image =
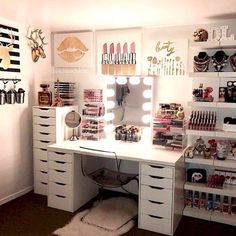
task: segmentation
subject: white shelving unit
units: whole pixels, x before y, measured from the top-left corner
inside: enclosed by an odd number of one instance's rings
[[[236,215],[227,215],[220,213],[209,211],[203,209],[193,208],[186,206],[183,213],[184,215],[201,219],[223,223],[232,225],[236,226]],[[219,169],[223,170],[236,171],[236,160],[227,159],[223,161],[219,160],[211,159],[204,159],[203,157],[197,156],[192,159],[188,158],[185,158],[185,163],[188,164],[204,165],[208,168]],[[208,187],[207,184],[186,182],[184,186],[184,190],[189,190],[208,193],[222,195],[220,196],[236,197],[236,186],[230,185],[224,185],[222,189]],[[222,86],[221,85],[221,81],[225,78],[236,78],[236,72],[231,71],[229,72],[213,72],[190,72],[189,77],[202,80],[205,78],[210,79],[210,81],[216,81],[213,83],[218,83],[218,87]],[[228,41],[220,41],[198,42],[190,42],[189,44],[192,49],[200,48],[205,50],[206,49],[220,49],[218,50],[225,49],[236,48],[236,40],[232,40]],[[230,103],[214,101],[215,102],[197,102],[189,101],[188,105],[195,108],[206,110],[207,108],[216,110],[218,115],[222,114],[222,109],[236,109],[236,103]],[[228,132],[221,130],[210,131],[200,130],[192,130],[186,129],[186,135],[191,136],[199,136],[213,138],[236,139],[236,132]]]

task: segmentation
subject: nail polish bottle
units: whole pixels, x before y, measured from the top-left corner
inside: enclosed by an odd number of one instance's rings
[[[207,210],[210,211],[213,209],[213,194],[208,194],[207,206]]]
[[[195,208],[199,208],[199,192],[197,191],[194,192],[193,206]]]
[[[185,206],[190,207],[194,206],[193,205],[193,194],[192,190],[189,190],[185,192]]]
[[[204,192],[202,192],[201,195],[199,202],[199,205],[200,209],[206,209],[207,203],[206,197],[206,193]]]
[[[223,214],[229,214],[229,200],[228,196],[224,196],[223,204],[222,209]]]
[[[214,203],[214,212],[221,212],[221,200],[220,195],[216,195]]]
[[[231,213],[232,215],[236,215],[236,197],[232,197],[231,200]]]

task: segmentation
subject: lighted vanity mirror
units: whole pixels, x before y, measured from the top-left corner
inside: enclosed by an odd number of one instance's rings
[[[107,85],[107,102],[106,106],[107,110],[106,119],[109,122],[114,124],[115,126],[123,124],[129,125],[144,126],[150,126],[151,119],[152,103],[151,101],[152,97],[152,88],[153,78],[151,77],[133,76],[131,77],[122,76],[118,77],[106,77]]]

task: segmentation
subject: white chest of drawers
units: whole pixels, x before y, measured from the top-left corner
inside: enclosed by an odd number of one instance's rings
[[[47,195],[48,189],[48,167],[47,146],[50,144],[56,143],[64,140],[68,138],[71,132],[72,131],[66,128],[64,120],[67,113],[72,110],[77,110],[77,106],[53,107],[47,107],[33,106],[33,146],[34,168],[34,192],[43,195]]]
[[[180,164],[173,167],[162,165],[144,163],[140,163],[140,171],[139,200],[139,227],[144,229],[160,233],[169,235],[173,235],[176,228],[178,224],[182,214],[183,205],[184,205],[182,192],[184,179],[183,164],[180,160]]]

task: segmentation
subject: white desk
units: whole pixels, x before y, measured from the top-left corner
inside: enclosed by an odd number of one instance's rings
[[[185,177],[184,162],[181,152],[153,148],[152,145],[145,143],[126,143],[110,139],[104,139],[99,141],[89,141],[85,140],[73,141],[66,141],[48,146],[48,155],[49,165],[48,174],[49,178],[48,197],[48,205],[56,208],[70,211],[74,211],[91,199],[97,194],[97,188],[91,180],[83,176],[81,172],[81,165],[79,155],[86,153],[87,155],[99,157],[114,158],[114,156],[99,152],[81,149],[81,146],[94,149],[116,152],[118,158],[125,160],[139,162],[139,227],[148,230],[170,235],[173,235],[181,217],[184,206],[183,187]]]

